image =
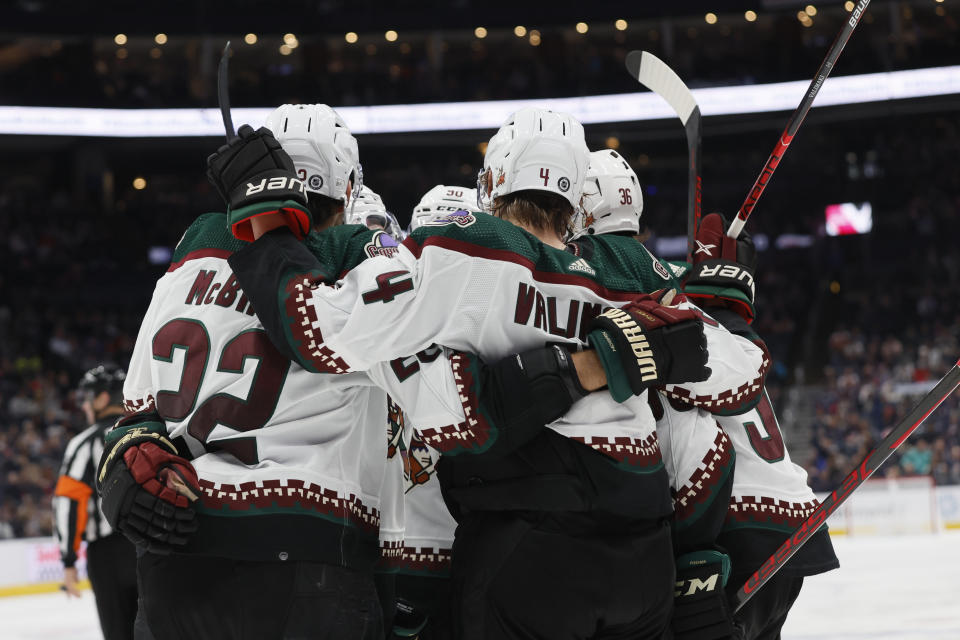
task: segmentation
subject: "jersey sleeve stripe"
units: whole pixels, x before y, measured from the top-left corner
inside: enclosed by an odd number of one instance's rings
[[[463,254],[468,256],[516,264],[530,271],[535,281],[552,284],[579,286],[590,290],[599,296],[612,301],[627,302],[636,297],[640,292],[611,290],[584,276],[539,270],[530,258],[508,250],[489,248],[452,238],[441,236],[429,236],[421,245],[409,237],[402,243],[418,259],[426,248],[435,247]]]
[[[192,251],[185,255],[182,259],[175,263],[171,263],[167,270],[167,273],[174,272],[189,261],[199,259],[211,257],[227,260],[233,253],[233,251],[223,249],[209,248],[207,249],[200,249]]]

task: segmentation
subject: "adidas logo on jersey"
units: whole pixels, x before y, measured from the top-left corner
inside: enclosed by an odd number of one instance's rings
[[[596,276],[596,271],[582,258],[573,262],[568,266],[568,270],[573,271],[578,271],[586,273],[592,276]]]

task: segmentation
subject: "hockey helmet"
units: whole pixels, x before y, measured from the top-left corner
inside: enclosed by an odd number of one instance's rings
[[[581,210],[575,218],[573,234],[573,238],[586,234],[601,234],[619,232],[639,233],[639,221],[643,208],[642,192],[637,175],[622,156],[614,150],[607,149],[590,153],[590,161],[586,175],[581,203]]]
[[[359,193],[362,183],[362,175],[357,142],[339,114],[326,104],[315,104],[299,105],[287,104],[279,107],[267,118],[265,126],[270,129],[283,148],[291,156],[299,176],[304,182],[308,191],[346,202],[348,181],[352,180],[353,188],[352,197]]]
[[[512,114],[488,143],[484,161],[485,173],[479,187],[484,194],[489,183],[489,200],[523,190],[532,190],[552,192],[566,199],[574,208],[578,208],[589,155],[581,123],[568,114],[535,107],[526,107]],[[484,202],[486,208],[490,203]]]
[[[87,371],[82,377],[78,386],[79,393],[82,398],[91,400],[102,392],[107,392],[110,396],[110,403],[123,405],[123,388],[126,378],[126,374],[124,370],[114,365],[108,364],[102,364]]]
[[[411,233],[428,221],[446,212],[452,212],[460,210],[473,211],[477,206],[477,190],[458,186],[436,185],[425,194],[413,210],[409,229]]]

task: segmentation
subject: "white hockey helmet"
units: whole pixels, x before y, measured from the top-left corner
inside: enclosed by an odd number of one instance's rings
[[[477,193],[476,189],[457,186],[437,185],[425,193],[414,209],[410,223],[410,233],[428,221],[443,213],[461,210],[472,211],[477,208]]]
[[[364,185],[359,193],[345,209],[345,224],[360,224],[372,229],[381,229],[399,241],[404,237],[402,230],[395,216],[388,211],[380,195]]]
[[[287,104],[279,107],[266,119],[265,126],[270,129],[285,151],[291,156],[300,178],[305,182],[307,191],[319,194],[345,202],[359,193],[362,183],[362,170],[360,165],[357,141],[339,114],[330,107],[323,104],[313,104],[299,105]],[[352,194],[347,193],[348,183],[352,179],[353,189]]]
[[[582,211],[575,217],[573,234],[573,238],[586,234],[601,234],[619,232],[639,233],[639,221],[643,208],[642,192],[637,175],[622,156],[614,150],[607,149],[590,153],[590,161],[585,180],[581,205]]]
[[[484,161],[485,172],[478,186],[482,195],[481,203],[486,210],[495,198],[523,190],[532,190],[552,192],[565,198],[574,208],[578,207],[587,166],[589,152],[585,142],[583,126],[575,118],[568,114],[535,107],[526,107],[512,114],[488,143]],[[486,189],[488,179],[491,190],[487,196]]]

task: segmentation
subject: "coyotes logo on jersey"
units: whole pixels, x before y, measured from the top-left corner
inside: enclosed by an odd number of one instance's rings
[[[411,440],[410,449],[404,452],[404,460],[405,492],[410,492],[415,486],[426,484],[435,472],[435,462],[428,448],[420,438],[419,434],[415,432]]]

